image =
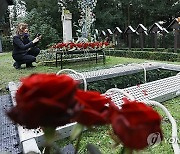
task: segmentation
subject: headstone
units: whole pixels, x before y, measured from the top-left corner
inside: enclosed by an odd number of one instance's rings
[[[180,17],[176,18],[172,21],[168,27],[169,28],[173,29],[174,33],[174,51],[177,52],[177,48],[180,48]]]
[[[162,31],[163,31],[163,28],[157,23],[155,23],[150,27],[149,32],[149,33],[153,34],[154,38],[154,47],[156,51],[157,49],[157,34]]]
[[[62,14],[61,18],[63,27],[63,41],[64,43],[71,42],[72,40],[72,13],[69,12],[69,10],[66,10],[65,7],[62,7]]]
[[[129,49],[131,49],[132,43],[132,34],[136,32],[135,29],[134,30],[132,26],[128,26],[125,31],[124,33],[128,36],[128,45]]]
[[[141,24],[140,23],[136,29],[137,34],[138,32],[140,39],[139,37],[140,42],[139,40],[141,49],[142,51],[144,47],[144,35],[148,35],[147,30],[146,26],[145,28],[144,25]]]
[[[119,49],[120,47],[120,34],[122,34],[122,30],[118,27],[116,27],[113,32],[113,36],[115,44]]]

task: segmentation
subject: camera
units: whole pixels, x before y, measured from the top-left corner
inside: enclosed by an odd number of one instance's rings
[[[39,33],[37,33],[36,36],[37,37],[41,36],[41,34]]]

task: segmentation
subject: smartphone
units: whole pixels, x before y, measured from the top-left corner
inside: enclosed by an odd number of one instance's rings
[[[41,34],[39,33],[37,33],[36,36],[37,37],[41,36]]]

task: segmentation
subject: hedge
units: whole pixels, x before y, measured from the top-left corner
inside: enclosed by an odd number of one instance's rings
[[[105,53],[108,55],[120,57],[136,58],[143,59],[155,60],[166,61],[172,61],[172,62],[176,61],[180,61],[180,53],[163,52],[154,52],[142,51],[138,51],[122,50],[112,50],[114,51],[105,50]]]
[[[88,89],[91,90],[95,90],[101,92],[101,93],[105,93],[108,89],[116,87],[122,89],[133,86],[134,86],[145,83],[144,82],[144,72],[138,72],[138,73],[127,75],[117,77],[101,80],[88,83]],[[161,79],[176,75],[178,73],[175,71],[159,69],[154,69],[156,70],[151,70],[147,71],[147,82],[150,82]]]

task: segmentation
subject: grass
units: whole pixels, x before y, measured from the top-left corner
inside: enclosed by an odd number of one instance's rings
[[[60,66],[57,67],[53,66],[46,66],[42,63],[37,63],[36,65],[37,67],[32,69],[32,68],[25,69],[25,64],[23,67],[24,69],[17,70],[12,66],[14,61],[12,58],[11,53],[0,53],[0,70],[1,74],[0,81],[0,92],[1,94],[6,93],[6,88],[9,82],[11,81],[18,82],[20,78],[27,76],[33,73],[55,73],[59,71],[60,70]],[[147,62],[149,60],[143,59],[138,59],[119,57],[115,57],[107,56],[106,59],[106,63],[104,66],[101,60],[96,65],[95,61],[78,62],[65,64],[64,67],[64,68],[68,68],[73,69],[79,71],[84,71],[95,70],[99,69],[112,67],[112,66],[120,64],[139,63]],[[180,62],[174,62],[174,64],[180,64]]]
[[[34,68],[31,68],[25,69],[25,65],[21,66],[23,67],[23,69],[17,70],[12,66],[14,61],[12,58],[11,53],[0,53],[0,70],[1,74],[0,81],[0,89],[1,93],[6,93],[6,88],[9,82],[12,81],[18,82],[20,78],[27,76],[33,73],[55,73],[59,71],[60,70],[60,66],[57,67],[53,66],[44,66],[43,63],[39,63],[35,65],[38,67]],[[144,62],[147,60],[135,59],[128,58],[112,57],[107,57],[106,61],[106,65],[103,65],[101,60],[96,65],[95,61],[81,62],[79,62],[67,64],[64,65],[64,68],[69,68],[80,71],[85,71],[103,68],[106,67],[110,67],[114,65],[121,64],[126,64],[131,62],[133,63],[137,62],[138,63]]]

